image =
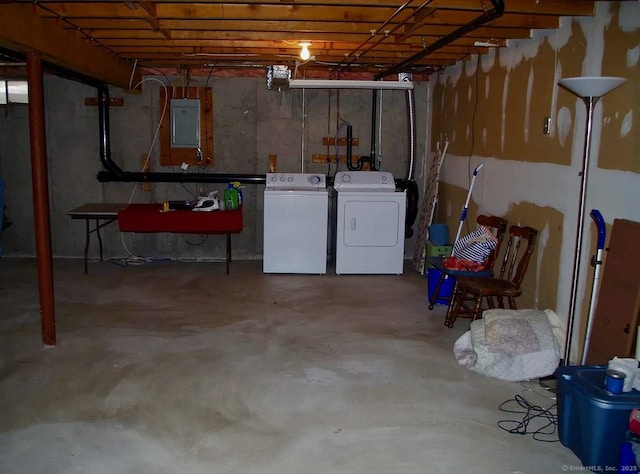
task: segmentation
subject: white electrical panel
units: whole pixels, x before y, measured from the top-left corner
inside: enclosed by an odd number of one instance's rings
[[[200,148],[200,99],[171,99],[171,148]]]

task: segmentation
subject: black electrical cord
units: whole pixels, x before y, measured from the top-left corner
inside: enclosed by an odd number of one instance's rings
[[[497,422],[498,427],[512,434],[528,435],[532,435],[533,439],[544,442],[558,442],[559,440],[557,432],[558,420],[556,408],[558,403],[553,403],[550,407],[546,408],[532,403],[523,396],[518,394],[515,397],[504,402],[499,407],[500,411],[513,414],[522,415],[523,418],[514,420],[510,419],[501,420]]]
[[[205,234],[201,235],[198,242],[192,242],[187,239],[185,235],[186,234],[181,234],[183,241],[190,246],[199,246],[203,244],[207,241],[209,235]]]

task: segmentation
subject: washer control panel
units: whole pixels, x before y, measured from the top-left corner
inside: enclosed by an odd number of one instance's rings
[[[326,189],[326,177],[320,174],[298,173],[267,173],[266,178],[266,188],[292,189]]]
[[[394,179],[392,174],[388,172],[374,171],[342,171],[335,174],[334,187],[337,191],[373,191],[389,191],[393,192],[396,188]]]

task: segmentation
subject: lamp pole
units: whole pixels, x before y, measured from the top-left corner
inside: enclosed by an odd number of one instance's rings
[[[559,80],[559,84],[583,100],[587,109],[587,118],[583,156],[580,175],[581,181],[573,262],[572,280],[565,341],[564,360],[564,365],[570,365],[571,348],[577,303],[583,235],[584,223],[584,212],[585,208],[592,135],[593,115],[595,106],[601,97],[624,83],[627,79],[616,77],[573,77]]]

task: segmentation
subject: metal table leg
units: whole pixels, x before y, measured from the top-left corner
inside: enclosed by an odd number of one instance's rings
[[[86,235],[84,253],[84,273],[87,274],[88,272],[88,252],[90,240],[90,219],[85,219],[86,227]]]
[[[229,275],[229,271],[231,259],[231,234],[227,232],[226,253],[226,274]]]

